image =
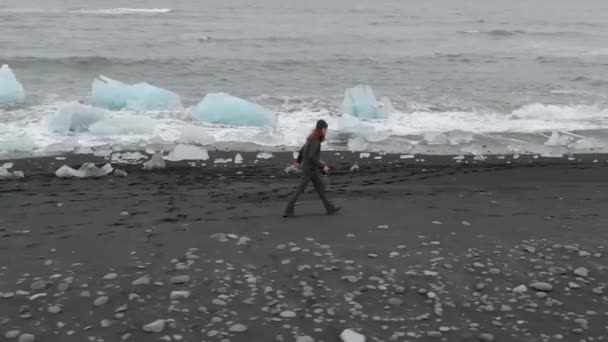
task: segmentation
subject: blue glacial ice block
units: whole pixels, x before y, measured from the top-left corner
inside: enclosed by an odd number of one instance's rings
[[[276,114],[265,108],[257,104],[223,93],[212,93],[206,95],[200,103],[193,109],[192,116],[196,119],[205,122],[234,126],[257,126],[261,127],[265,126],[270,127],[276,126],[277,120]]]
[[[385,104],[378,101],[371,87],[367,85],[359,85],[352,88],[348,88],[345,92],[344,99],[342,105],[342,112],[364,119],[377,119],[386,117],[392,109],[390,102]],[[388,101],[388,99],[383,99],[383,101]]]
[[[154,86],[144,82],[131,85],[102,76],[100,76],[93,81],[90,102],[93,106],[114,110],[128,109],[131,110],[179,110],[183,109],[180,96],[170,91],[160,88]]]
[[[132,135],[141,135],[152,134],[156,126],[155,120],[144,116],[127,115],[123,116],[115,116],[106,118],[93,124],[89,127],[89,131],[94,135],[105,136]]]
[[[24,89],[22,85],[17,79],[12,71],[8,65],[3,65],[0,69],[0,106],[7,106],[19,104],[24,102],[25,98],[25,93]]]
[[[88,131],[91,125],[103,119],[110,114],[105,110],[93,107],[89,105],[85,105],[78,103],[70,103],[60,107],[56,115],[50,119],[49,125],[52,132],[63,134],[67,134],[71,132],[79,133]]]

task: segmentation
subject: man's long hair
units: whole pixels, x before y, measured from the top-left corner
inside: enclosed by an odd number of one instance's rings
[[[314,129],[309,135],[307,138],[307,142],[317,141],[322,142],[325,140],[325,134],[323,133],[323,129]]]

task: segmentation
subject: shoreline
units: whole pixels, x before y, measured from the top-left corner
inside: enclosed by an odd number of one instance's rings
[[[348,173],[352,165],[359,164],[360,170],[377,168],[420,167],[487,167],[496,166],[509,167],[561,165],[604,166],[608,164],[608,154],[599,153],[595,154],[566,155],[559,157],[544,157],[537,154],[515,155],[488,155],[481,158],[471,155],[429,155],[419,154],[415,155],[363,152],[348,152],[322,151],[322,160],[328,164],[334,172]],[[130,172],[151,172],[142,169],[142,163],[150,159],[152,155],[143,150],[113,152],[105,157],[91,154],[63,154],[41,157],[10,159],[0,159],[0,166],[5,163],[13,163],[11,170],[24,171],[27,175],[46,175],[53,174],[55,170],[64,165],[77,168],[84,163],[93,163],[99,165],[109,163],[115,167]],[[277,167],[277,174],[282,174],[283,169],[291,164],[295,158],[294,152],[240,152],[216,151],[210,150],[208,160],[187,160],[175,161],[165,160],[166,168],[162,170],[153,170],[153,172],[168,172],[182,168],[219,169],[234,168]],[[243,160],[239,163],[235,163],[235,158],[238,154]],[[136,155],[139,159],[129,159]],[[165,152],[165,158],[169,153]]]

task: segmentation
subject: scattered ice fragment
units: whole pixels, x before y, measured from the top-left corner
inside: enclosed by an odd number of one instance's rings
[[[234,158],[234,163],[237,164],[241,164],[243,163],[243,159],[242,155],[237,153]]]
[[[360,167],[359,167],[358,163],[355,163],[349,170],[350,173],[354,173],[359,171]]]
[[[224,158],[217,158],[214,160],[214,164],[226,164],[232,162],[232,159],[230,158],[222,159]]]
[[[470,222],[466,221],[462,221],[461,224],[465,226],[471,226],[472,224]]]
[[[346,329],[341,333],[340,337],[343,342],[366,342],[366,338],[365,336],[354,331],[350,329]]]
[[[57,170],[56,169],[55,175],[60,178],[97,178],[105,176],[113,171],[111,164],[106,164],[102,167],[98,167],[93,163],[85,163],[77,170],[76,170],[66,165],[64,165]]]
[[[379,230],[387,230],[389,229],[389,225],[380,225],[376,228]]]
[[[147,156],[139,152],[127,152],[123,153],[115,153],[111,155],[111,162],[113,163],[132,164],[136,164],[140,162],[142,160],[147,158]]]
[[[104,76],[100,76],[93,81],[90,102],[93,106],[114,110],[128,109],[133,110],[179,110],[183,109],[180,96],[165,89],[159,88],[144,82],[133,85],[129,85],[109,78]]]
[[[19,104],[25,102],[25,93],[24,89],[22,85],[17,79],[15,75],[8,65],[3,65],[0,68],[0,106],[7,106]]]
[[[277,115],[269,110],[257,104],[223,93],[212,93],[206,95],[203,99],[191,112],[191,116],[199,121],[232,126],[265,126],[274,127],[277,123]]]
[[[72,132],[76,132],[76,133],[89,131],[90,126],[108,116],[108,112],[102,109],[93,107],[89,105],[84,105],[79,103],[73,102],[61,106],[56,114],[50,119],[49,126],[52,131],[56,133],[65,134]]]
[[[413,155],[402,155],[401,154],[400,159],[412,159],[416,157]]]
[[[97,135],[106,136],[112,135],[151,134],[157,125],[154,119],[144,116],[129,115],[117,116],[108,117],[96,122],[89,127],[89,131],[93,134]]]
[[[11,172],[7,170],[8,169],[4,167],[0,167],[0,180],[5,179],[3,180],[19,179],[23,179],[24,175],[23,171],[15,171]]]
[[[155,152],[149,161],[143,163],[143,169],[145,170],[160,169],[164,169],[166,166],[163,156],[164,152],[162,150],[160,151]]]
[[[214,143],[215,139],[207,133],[207,131],[204,127],[200,127],[195,125],[185,125],[183,128],[179,138],[177,140],[178,143],[187,144],[192,144],[204,146],[210,145]]]
[[[360,159],[368,158],[370,157],[370,153],[362,152],[364,153],[360,153]]]
[[[465,157],[461,155],[459,156],[453,157],[454,160],[461,160],[465,159]]]
[[[174,150],[170,152],[168,156],[163,158],[170,161],[193,160],[201,160],[205,161],[209,159],[209,156],[207,150],[197,146],[180,144],[176,146]]]
[[[302,169],[300,168],[298,168],[292,165],[290,165],[284,169],[284,173],[288,175],[298,175],[303,173]]]
[[[354,87],[346,89],[341,109],[345,113],[352,115],[359,118],[370,119],[387,118],[394,109],[389,99],[385,97],[378,101],[372,89],[369,85],[358,85]]]
[[[273,154],[272,153],[262,152],[260,153],[258,153],[256,157],[258,159],[269,159],[273,158]]]

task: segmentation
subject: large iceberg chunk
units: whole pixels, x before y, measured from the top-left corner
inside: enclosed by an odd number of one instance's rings
[[[25,99],[25,93],[24,89],[22,85],[17,79],[12,71],[8,65],[3,65],[0,69],[0,106],[6,106],[18,104],[23,103]]]
[[[191,116],[196,119],[205,122],[234,126],[276,126],[277,120],[276,114],[257,104],[223,93],[212,93],[206,95],[202,101],[193,109]]]
[[[108,112],[102,109],[96,108],[89,105],[85,105],[78,103],[70,103],[60,107],[56,115],[51,120],[49,125],[52,131],[56,133],[65,134],[72,132],[84,132],[89,130],[90,126],[106,117]]]
[[[119,135],[141,135],[154,133],[153,132],[156,126],[155,120],[147,117],[131,115],[124,116],[115,116],[104,119],[93,124],[89,127],[89,131],[93,134],[102,136]]]
[[[360,85],[346,90],[342,105],[342,112],[364,119],[370,119],[387,118],[393,110],[393,107],[389,99],[385,97],[378,101],[372,89],[369,85]]]
[[[144,82],[133,85],[129,85],[119,81],[113,80],[104,76],[100,76],[93,81],[90,101],[93,106],[105,108],[112,110],[130,109],[131,110],[179,110],[183,109],[180,96],[170,91],[160,88],[154,86]]]
[[[165,159],[171,161],[194,160],[201,160],[205,161],[209,159],[209,156],[207,150],[197,146],[179,144],[175,148]]]

